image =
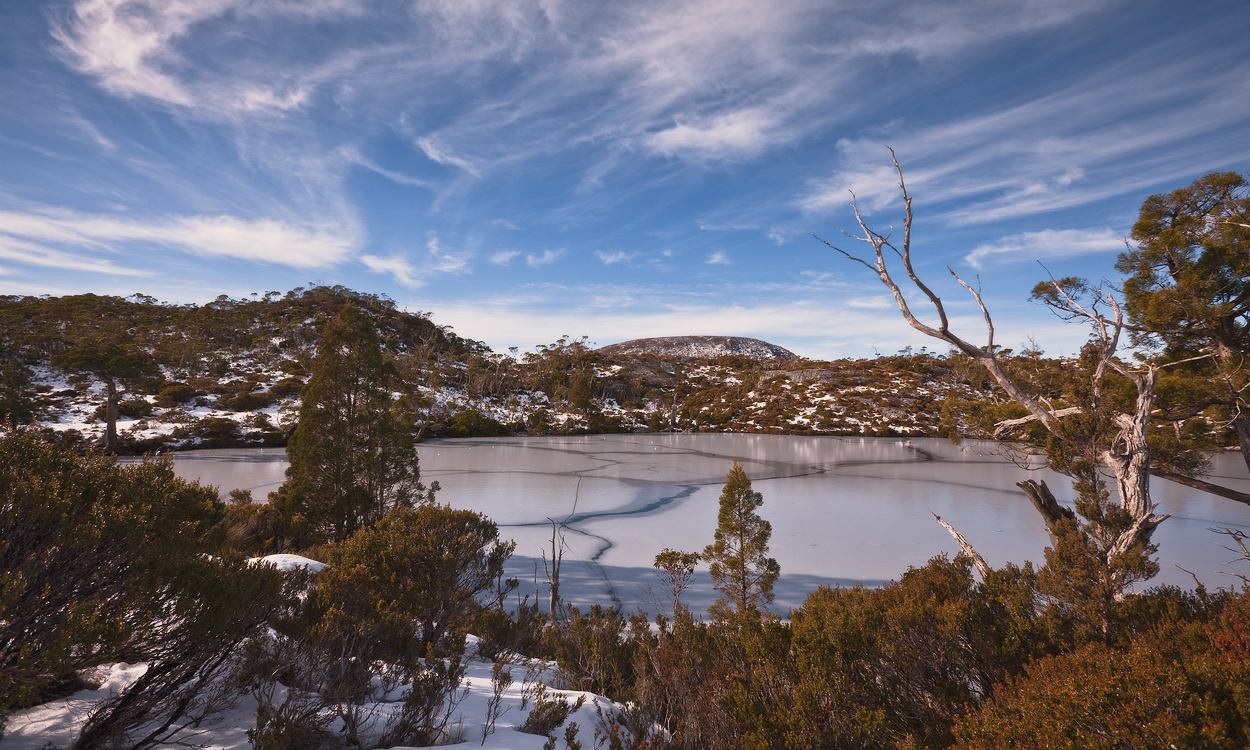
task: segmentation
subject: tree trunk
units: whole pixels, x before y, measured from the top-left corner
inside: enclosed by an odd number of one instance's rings
[[[119,396],[115,380],[111,378],[105,378],[106,390],[106,426],[103,441],[103,449],[106,454],[116,454],[119,450],[119,441],[117,431],[118,408]]]
[[[1043,518],[1046,529],[1052,540],[1052,545],[1056,543],[1055,532],[1055,525],[1062,519],[1076,520],[1076,516],[1074,511],[1059,504],[1052,492],[1044,481],[1027,480],[1016,484],[1022,489]]]
[[[1250,470],[1250,410],[1239,402],[1233,405],[1234,411],[1233,425],[1237,431],[1241,453],[1248,470]]]
[[[1124,553],[1138,543],[1148,544],[1155,528],[1169,516],[1154,515],[1155,504],[1150,499],[1150,468],[1151,452],[1148,441],[1148,430],[1153,409],[1154,389],[1158,374],[1154,368],[1147,368],[1136,375],[1138,395],[1134,414],[1118,414],[1114,420],[1121,429],[1111,447],[1102,454],[1102,462],[1113,472],[1122,506],[1134,520],[1133,525],[1116,540],[1108,551],[1110,556]]]

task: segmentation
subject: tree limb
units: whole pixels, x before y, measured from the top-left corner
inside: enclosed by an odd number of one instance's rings
[[[950,524],[935,513],[931,512],[936,521],[944,527],[953,537],[960,547],[962,555],[968,557],[981,576],[983,580],[987,577],[991,569],[984,559],[966,539]]]
[[[1016,484],[1027,496],[1043,518],[1047,532],[1052,537],[1052,543],[1055,539],[1054,533],[1056,524],[1062,519],[1075,520],[1076,516],[1073,510],[1060,505],[1045,481],[1026,480]]]
[[[1250,506],[1250,494],[1244,493],[1203,480],[1152,467],[1149,474],[1212,494],[1246,504]]]
[[[1000,421],[996,425],[993,435],[997,440],[1008,429],[1026,424],[1039,421],[1037,416],[1031,414],[1025,417]],[[1054,410],[1050,415],[1056,419],[1075,414],[1081,413],[1083,410],[1079,407],[1068,407],[1062,409]]]

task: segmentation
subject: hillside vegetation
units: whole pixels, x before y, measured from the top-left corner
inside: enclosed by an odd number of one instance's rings
[[[523,354],[501,354],[431,322],[427,313],[400,311],[390,299],[336,287],[310,287],[248,299],[220,298],[202,306],[164,304],[142,294],[124,298],[91,295],[0,298],[0,419],[51,427],[67,443],[90,443],[104,438],[109,388],[99,371],[83,365],[102,350],[121,355],[126,367],[116,385],[118,448],[121,452],[258,445],[282,446],[293,430],[310,364],[326,323],[351,302],[377,326],[384,354],[398,372],[399,404],[415,436],[489,436],[631,431],[723,431],[784,434],[939,436],[956,424],[975,435],[979,421],[1011,410],[993,392],[983,372],[961,356],[906,351],[869,360],[763,360],[745,356],[698,358],[613,353],[592,349],[586,340],[566,337]],[[1041,383],[1066,365],[1030,351],[1010,361],[1027,378]]]

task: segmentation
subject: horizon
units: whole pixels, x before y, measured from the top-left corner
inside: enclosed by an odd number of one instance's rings
[[[810,359],[861,358],[934,343],[908,328],[875,276],[807,235],[833,240],[854,226],[848,188],[873,228],[900,224],[902,211],[887,145],[895,148],[914,200],[916,266],[949,305],[955,331],[976,343],[985,339],[979,312],[945,268],[982,287],[1002,345],[1018,349],[1031,339],[1051,357],[1075,353],[1088,334],[1027,300],[1030,287],[1048,274],[1115,281],[1114,262],[1146,196],[1183,187],[1209,171],[1250,171],[1250,60],[1243,53],[1250,6],[1220,2],[1060,2],[1016,7],[980,0],[942,7],[906,0],[866,8],[805,1],[765,8],[739,0],[643,1],[600,7],[550,2],[429,2],[379,7],[337,2],[85,0],[47,4],[26,0],[0,9],[0,88],[7,102],[0,130],[0,295],[145,294],[173,304],[202,304],[224,294],[236,299],[318,283],[381,294],[499,352],[582,335],[599,346],[640,338],[704,335],[756,337]]]

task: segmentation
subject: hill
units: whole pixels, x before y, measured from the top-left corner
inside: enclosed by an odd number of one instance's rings
[[[672,336],[637,339],[601,347],[597,350],[606,356],[639,356],[672,357],[684,359],[709,359],[728,356],[742,356],[764,360],[792,361],[798,359],[797,355],[779,346],[754,338],[726,336]]]

